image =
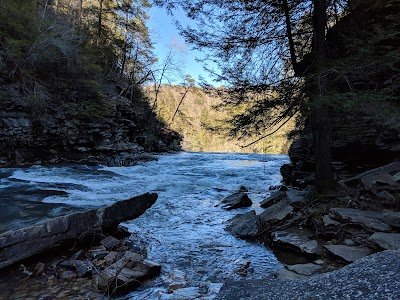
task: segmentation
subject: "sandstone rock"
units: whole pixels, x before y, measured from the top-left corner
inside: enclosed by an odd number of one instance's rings
[[[284,219],[293,211],[293,208],[286,199],[281,201],[269,207],[262,213],[259,216],[260,221],[266,224],[280,221]]]
[[[155,263],[148,261],[144,261],[142,257],[138,254],[127,251],[124,256],[124,257],[102,271],[99,274],[97,285],[99,289],[110,293],[111,295],[116,296],[124,294],[136,287],[140,286],[141,282],[146,279],[150,278],[159,274],[161,269],[161,266]]]
[[[356,246],[336,245],[324,245],[325,248],[330,252],[335,255],[340,257],[348,262],[353,262],[364,257],[373,253],[374,252],[370,249],[362,246]]]
[[[92,269],[93,271],[92,265],[90,262],[86,261],[82,261],[78,260],[75,265],[77,275],[80,277],[88,277],[92,275]]]
[[[117,258],[117,253],[113,251],[112,250],[109,254],[104,257],[105,265],[108,266],[116,262]]]
[[[322,215],[322,220],[325,227],[328,226],[336,226],[341,224],[342,223],[333,219],[328,215],[324,215],[323,217]]]
[[[267,208],[283,200],[287,199],[287,195],[285,191],[279,191],[272,194],[261,202],[260,205],[260,207]]]
[[[45,269],[45,264],[40,262],[38,263],[37,263],[34,269],[33,274],[34,276],[38,276],[42,275]]]
[[[389,174],[380,174],[378,175],[372,175],[361,178],[361,181],[365,188],[370,189],[375,186],[387,186],[389,185],[394,186],[398,186],[397,182],[394,181],[393,177]]]
[[[60,276],[61,279],[69,280],[73,279],[77,277],[77,275],[74,271],[68,270],[61,272],[59,276]]]
[[[60,217],[54,218],[40,224],[15,230],[10,231],[0,234],[0,269],[4,268],[12,264],[51,248],[62,241],[79,237],[82,233],[86,233],[101,230],[105,231],[108,229],[117,227],[120,222],[138,217],[146,211],[157,199],[157,194],[150,194],[148,193],[143,195],[126,200],[117,202],[109,207],[94,209],[82,212],[75,213]]]
[[[309,192],[305,191],[295,190],[289,190],[286,192],[290,204],[295,207],[298,208],[302,207],[304,204],[306,200],[309,195]]]
[[[309,237],[311,232],[305,229],[297,228],[290,228],[283,231],[276,231],[272,233],[273,244],[277,246],[286,250],[298,252],[313,255],[317,254],[319,249],[318,244],[316,240],[311,240]]]
[[[396,173],[400,171],[400,162],[394,162],[365,172],[353,177],[343,181],[342,183],[349,186],[354,186],[362,182],[366,187],[370,187],[376,182],[382,180],[384,183],[388,181],[394,183],[395,181],[390,174]]]
[[[230,225],[226,227],[226,230],[232,234],[239,238],[252,238],[256,236],[258,232],[258,228],[257,224],[258,218],[255,213],[255,211],[250,211],[249,213],[243,214],[238,215],[228,221],[228,222],[232,223]]]
[[[252,205],[252,201],[251,200],[245,192],[238,192],[228,196],[221,201],[221,203],[225,204],[223,206],[224,209],[229,209],[227,210],[234,209],[244,207],[248,207]]]
[[[382,221],[391,226],[398,228],[400,228],[400,212],[396,211],[397,212],[384,212],[381,219]]]
[[[370,238],[370,240],[376,243],[381,247],[384,249],[389,250],[400,250],[400,234],[398,233],[391,233],[375,232]]]
[[[100,244],[104,246],[107,250],[110,250],[118,246],[119,244],[119,240],[114,237],[110,236],[109,236],[104,239],[100,241]]]
[[[287,269],[296,273],[302,275],[310,276],[315,274],[320,273],[323,271],[323,267],[320,265],[312,263],[307,263],[309,264],[301,264],[289,265],[288,264]]]
[[[342,208],[332,208],[330,211],[332,215],[342,221],[349,221],[355,223],[359,223],[363,225],[372,229],[383,231],[390,231],[391,227],[385,223],[379,220],[382,218],[382,213],[374,211],[366,211],[354,209]]]

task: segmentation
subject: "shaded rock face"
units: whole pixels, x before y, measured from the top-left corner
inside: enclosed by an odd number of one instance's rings
[[[329,55],[332,64],[341,67],[347,64],[347,72],[335,84],[333,89],[338,101],[347,101],[347,94],[357,93],[356,99],[350,97],[349,103],[372,96],[372,101],[366,101],[350,109],[345,107],[340,111],[331,111],[332,159],[337,173],[344,174],[348,173],[353,174],[395,161],[400,161],[400,137],[398,104],[400,92],[400,60],[397,54],[400,42],[399,25],[400,2],[396,0],[387,0],[371,1],[359,1],[349,14],[341,19],[334,27],[329,30],[326,37]],[[288,152],[292,163],[291,167],[283,167],[282,172],[286,183],[298,185],[303,187],[312,182],[313,178],[308,176],[314,169],[312,134],[310,126],[306,126],[300,137],[293,142]]]
[[[136,155],[144,151],[162,151],[180,150],[180,138],[177,133],[161,128],[161,124],[149,124],[151,117],[148,112],[133,105],[123,98],[114,98],[112,102],[112,110],[109,116],[102,119],[72,117],[59,108],[50,108],[39,116],[33,114],[25,104],[20,103],[16,100],[4,107],[0,106],[0,166],[29,164],[37,162],[44,163],[55,163],[67,161],[91,161],[104,163],[110,165],[128,165],[137,162]],[[148,129],[154,127],[153,131]]]
[[[371,117],[366,115],[348,116],[342,116],[331,117],[332,125],[332,144],[331,144],[333,164],[337,172],[352,174],[395,161],[400,161],[400,132],[394,129],[388,128],[380,124]],[[284,166],[281,171],[285,183],[304,188],[309,184],[313,184],[314,160],[314,154],[311,129],[307,128],[298,139],[294,140],[288,152],[291,162],[291,166]]]

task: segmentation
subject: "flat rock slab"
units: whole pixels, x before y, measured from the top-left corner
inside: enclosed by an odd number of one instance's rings
[[[337,256],[340,257],[348,262],[353,262],[360,259],[373,253],[374,252],[370,249],[365,247],[359,246],[336,245],[335,245],[324,245],[324,246],[328,251]]]
[[[368,176],[361,178],[361,181],[365,188],[370,189],[375,186],[380,185],[378,186],[388,185],[393,186],[397,186],[399,185],[390,174],[382,174],[378,175],[374,175]]]
[[[287,269],[296,273],[302,275],[310,276],[315,274],[320,273],[323,271],[323,267],[320,265],[318,265],[313,263],[309,263],[307,264],[301,264],[289,265],[288,264]]]
[[[363,178],[364,182],[368,182],[368,178],[372,178],[375,176],[386,174],[394,175],[400,172],[400,162],[395,162],[375,169],[370,170],[353,177],[343,181],[342,183],[348,186],[355,186],[359,183],[360,183]],[[391,178],[394,179],[395,181],[395,178]]]
[[[77,238],[82,234],[115,227],[121,222],[136,218],[142,214],[155,203],[158,195],[148,193],[130,199],[117,202],[110,206],[71,214],[51,219],[40,224],[15,230],[11,230],[4,233],[0,234],[0,269],[4,268],[23,259],[33,256],[53,247],[62,241]]]
[[[306,200],[309,195],[309,192],[305,191],[293,190],[289,190],[286,192],[290,204],[295,207],[302,207],[305,203]]]
[[[378,232],[373,234],[370,238],[370,240],[376,243],[384,249],[391,250],[400,250],[400,234],[398,233],[388,233]]]
[[[260,203],[260,207],[267,208],[283,200],[287,200],[287,195],[285,191],[279,191],[274,193],[273,193],[268,197],[262,201]]]
[[[388,224],[391,226],[398,228],[400,228],[400,212],[384,212],[382,215],[381,220],[387,224]]]
[[[245,192],[238,192],[233,194],[222,199],[221,203],[225,204],[221,207],[228,210],[244,207],[248,207],[252,205],[252,201],[251,200]]]
[[[322,220],[325,227],[328,226],[337,226],[341,224],[342,223],[333,219],[329,216],[328,215],[324,215],[323,217],[322,215]]]
[[[319,248],[317,241],[309,238],[311,232],[307,230],[298,228],[290,228],[283,231],[276,231],[272,233],[273,244],[281,248],[307,254],[316,254]]]
[[[281,201],[269,207],[262,213],[259,216],[260,221],[267,224],[270,223],[274,223],[280,221],[284,219],[293,211],[293,208],[286,199]]]
[[[268,300],[309,299],[317,300],[336,299],[373,300],[400,299],[400,264],[395,262],[400,261],[400,251],[385,251],[364,258],[339,270],[328,273],[313,276],[307,279],[301,280],[282,280],[269,278],[258,280],[236,281],[227,282],[221,290],[217,297],[218,300]]]
[[[381,231],[389,231],[392,229],[391,226],[381,221],[383,214],[382,212],[372,211],[366,211],[354,209],[344,208],[333,208],[329,211],[333,217],[342,221],[349,221],[355,223],[359,223],[369,228]]]
[[[287,200],[289,204],[295,207],[302,207],[304,204],[307,197],[309,193],[305,191],[293,190],[289,190],[287,191],[279,191],[272,194],[267,198],[263,200],[260,204],[261,207],[266,208],[267,208],[284,200]]]
[[[228,222],[232,223],[230,225],[226,227],[226,230],[235,236],[241,238],[252,238],[256,236],[258,232],[258,225],[257,227],[258,218],[255,212],[256,211],[250,211],[249,213],[243,214],[238,215],[228,221]]]

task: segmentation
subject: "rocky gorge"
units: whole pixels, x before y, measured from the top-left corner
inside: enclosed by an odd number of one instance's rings
[[[110,110],[104,117],[82,116],[72,114],[62,105],[57,105],[50,103],[45,107],[32,107],[32,103],[27,103],[24,96],[20,93],[16,87],[4,86],[7,91],[7,98],[3,99],[0,105],[0,166],[7,166],[14,165],[21,166],[33,164],[50,164],[74,162],[102,163],[108,165],[128,165],[143,159],[152,159],[143,153],[175,151],[180,149],[180,136],[176,133],[165,128],[142,100],[131,101],[129,97],[120,96],[116,91],[116,86],[110,86]]]

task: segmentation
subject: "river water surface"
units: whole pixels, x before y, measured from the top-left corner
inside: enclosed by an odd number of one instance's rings
[[[278,264],[276,259],[268,249],[261,245],[237,239],[225,231],[226,221],[239,213],[244,213],[254,208],[258,214],[261,210],[258,204],[269,194],[269,187],[279,184],[281,179],[279,171],[280,166],[288,161],[288,157],[281,155],[196,153],[180,153],[159,156],[157,161],[152,161],[129,167],[105,167],[71,166],[49,167],[35,166],[24,169],[2,169],[0,175],[0,191],[8,191],[7,199],[20,199],[19,191],[34,190],[59,190],[59,195],[43,196],[40,201],[55,204],[54,208],[47,208],[43,214],[48,218],[55,211],[73,209],[77,207],[94,207],[103,206],[147,192],[157,192],[159,197],[156,203],[141,217],[123,224],[131,231],[134,239],[138,238],[146,243],[149,259],[162,265],[162,275],[138,291],[128,295],[127,299],[201,299],[212,298],[221,283],[227,280],[253,279],[266,277],[276,271]],[[245,186],[249,191],[249,196],[253,203],[253,207],[227,211],[215,205],[223,198],[238,190],[241,186]],[[186,288],[171,294],[167,294],[167,282],[175,281],[186,281]],[[236,272],[245,265],[249,266],[246,278]],[[60,208],[58,203],[67,204]]]

